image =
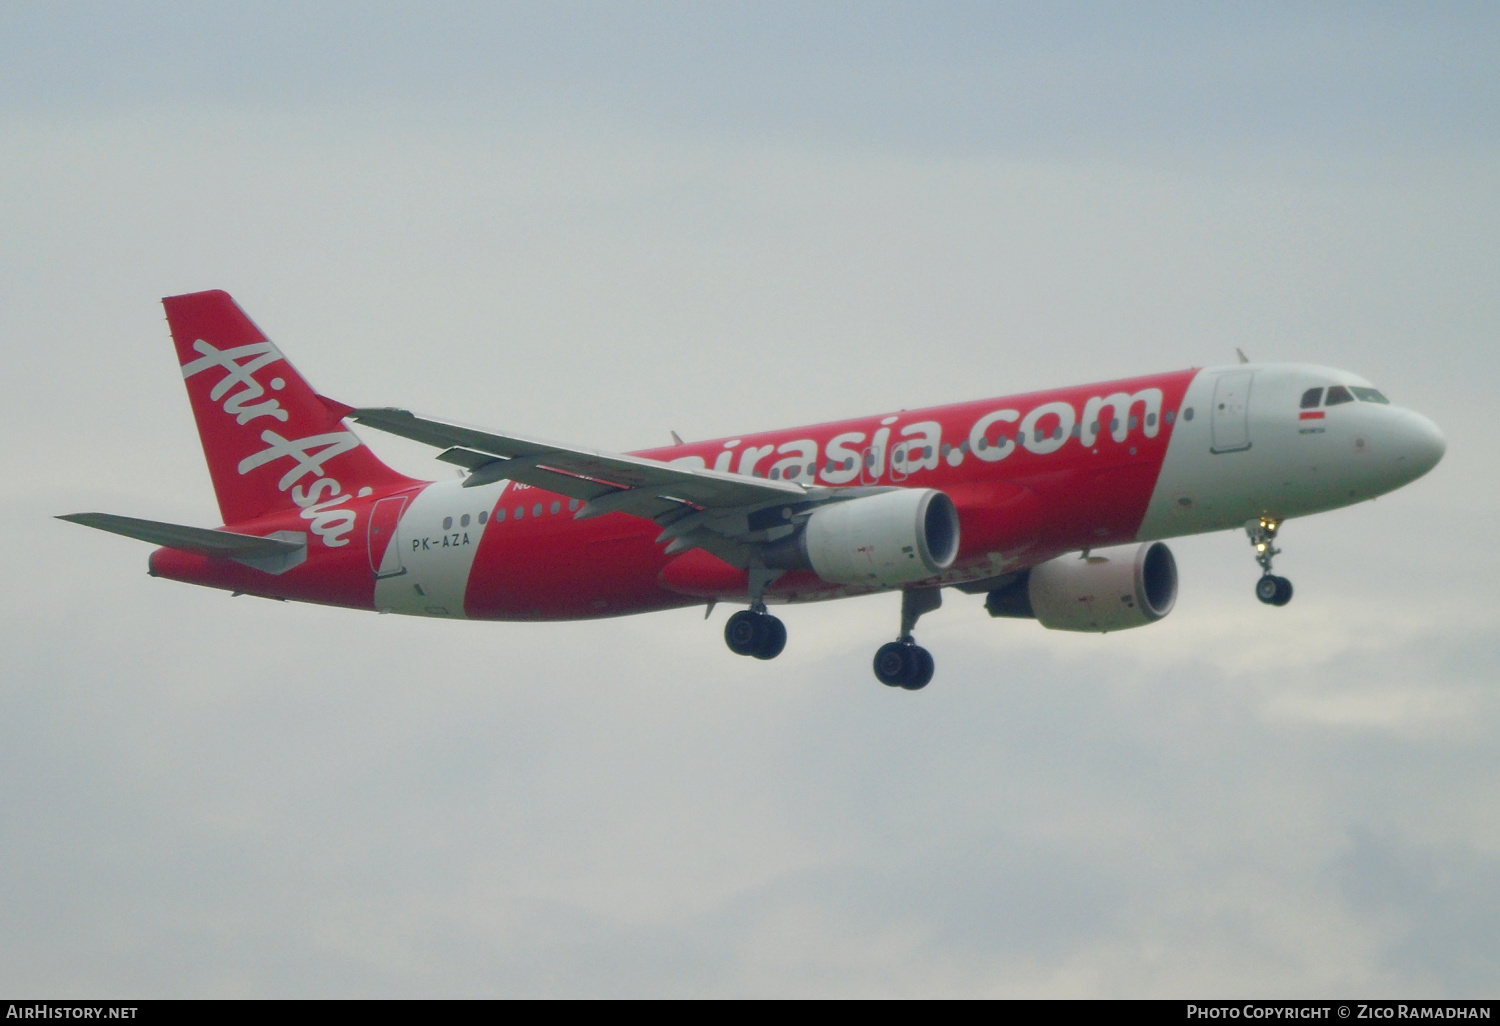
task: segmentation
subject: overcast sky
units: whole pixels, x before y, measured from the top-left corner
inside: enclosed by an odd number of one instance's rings
[[[0,5],[0,523],[0,993],[47,996],[622,995],[1493,996],[1500,987],[1500,569],[1493,395],[1500,375],[1500,7],[1477,5],[932,4],[36,4]],[[1287,524],[1277,567],[1298,589],[1284,610],[1260,605],[1249,544],[1231,533],[1173,541],[1183,580],[1176,610],[1158,625],[1102,638],[988,618],[979,598],[954,594],[919,630],[939,669],[920,695],[881,688],[869,660],[898,627],[893,595],[786,610],[787,652],[772,664],[734,658],[722,645],[723,608],[568,625],[431,622],[229,596],[145,577],[146,546],[49,519],[93,509],[213,527],[217,511],[158,298],[227,288],[319,390],[352,403],[398,404],[481,425],[621,449],[1088,381],[1252,358],[1327,363],[1361,374],[1445,428],[1449,454],[1429,477],[1373,503]],[[408,473],[447,476],[428,450],[367,431],[366,441]]]

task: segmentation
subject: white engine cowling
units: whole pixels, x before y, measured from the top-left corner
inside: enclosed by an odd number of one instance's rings
[[[824,505],[813,512],[807,522],[802,542],[810,565],[820,578],[831,583],[899,585],[927,579],[951,566],[959,550],[959,520],[953,501],[943,492],[931,489],[902,489]]]
[[[1026,585],[1031,608],[1038,621],[1048,629],[1093,632],[1107,632],[1145,625],[1165,617],[1174,606],[1178,581],[1175,560],[1167,546],[1160,542],[1092,550],[1086,559],[1075,553],[1059,557],[1032,568]]]

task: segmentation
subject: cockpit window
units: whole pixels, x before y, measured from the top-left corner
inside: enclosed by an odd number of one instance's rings
[[[1336,385],[1329,388],[1327,392],[1326,405],[1331,406],[1347,403],[1355,401],[1349,390],[1345,386]]]
[[[1377,389],[1364,387],[1355,387],[1351,386],[1351,390],[1360,401],[1382,404],[1389,404],[1389,400]]]
[[[1323,391],[1323,387],[1317,387],[1309,389],[1303,393],[1300,405],[1302,409],[1313,409],[1318,407],[1322,397]]]

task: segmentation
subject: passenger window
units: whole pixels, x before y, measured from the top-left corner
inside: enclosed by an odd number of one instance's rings
[[[1169,410],[1164,415],[1165,422],[1170,425],[1176,422],[1176,412]]]
[[[481,526],[487,523],[489,516],[488,511],[481,511],[478,515],[478,521]]]
[[[451,530],[453,523],[453,519],[450,517],[445,517],[442,523],[442,527],[445,532]]]
[[[1350,393],[1348,389],[1343,386],[1336,385],[1328,388],[1326,400],[1326,406],[1333,406],[1353,402],[1354,398]]]
[[[469,514],[463,514],[460,519],[460,526],[465,528],[469,526],[471,518]]]
[[[519,520],[524,518],[525,511],[523,506],[518,506],[514,512],[515,519]]]
[[[580,505],[580,501],[576,499],[572,499],[569,503],[569,511],[576,511]]]
[[[505,522],[507,515],[507,511],[503,508],[496,511],[495,518],[496,522]]]
[[[536,503],[531,514],[535,517],[540,517],[542,514],[543,507],[541,503]]]
[[[1351,390],[1360,401],[1369,402],[1380,404],[1389,404],[1389,400],[1380,392],[1374,388],[1358,387],[1351,387]]]
[[[558,514],[560,511],[561,505],[560,501],[555,501],[551,504],[550,511],[553,514]]]
[[[1321,401],[1323,391],[1323,387],[1315,387],[1304,392],[1300,403],[1301,409],[1314,409],[1318,407]]]

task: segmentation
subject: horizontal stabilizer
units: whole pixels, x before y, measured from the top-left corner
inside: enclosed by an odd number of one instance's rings
[[[280,573],[302,562],[306,553],[306,536],[292,532],[277,532],[275,537],[263,537],[152,521],[111,514],[94,512],[59,516],[60,519],[135,539],[212,558],[231,559],[271,573]]]

